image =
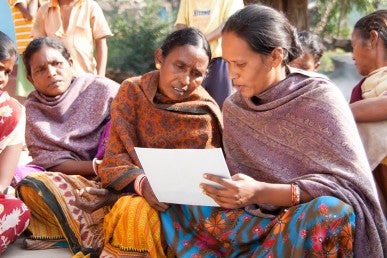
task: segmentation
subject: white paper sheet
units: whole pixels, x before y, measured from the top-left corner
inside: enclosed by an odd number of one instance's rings
[[[156,196],[160,202],[180,204],[211,206],[219,206],[213,199],[202,193],[202,189],[198,186],[202,183],[214,184],[203,178],[203,173],[208,173],[220,176],[226,178],[230,178],[230,174],[228,169],[221,148],[211,149],[167,149],[145,148],[135,147],[135,150],[151,186]]]

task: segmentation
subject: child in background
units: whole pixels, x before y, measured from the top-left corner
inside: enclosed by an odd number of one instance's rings
[[[307,31],[303,31],[298,33],[298,38],[301,44],[303,52],[301,56],[292,61],[289,65],[303,70],[317,72],[320,65],[320,60],[324,52],[324,47],[320,37]]]
[[[39,0],[8,0],[8,3],[11,9],[14,25],[16,37],[16,42],[19,54],[22,55],[26,47],[32,39],[31,32],[33,26],[34,20],[39,4]],[[27,80],[24,66],[23,62],[19,61],[17,66],[17,70],[16,95],[25,98],[34,89],[31,83]]]
[[[84,73],[88,73],[97,74],[101,76],[105,76],[108,50],[106,38],[112,34],[105,18],[103,12],[98,3],[92,0],[87,1],[77,0],[53,0],[41,6],[38,11],[32,32],[34,38],[47,36],[56,38],[62,41],[65,46],[70,52],[73,62],[73,75],[78,76]],[[96,60],[94,57],[94,48],[95,46]]]

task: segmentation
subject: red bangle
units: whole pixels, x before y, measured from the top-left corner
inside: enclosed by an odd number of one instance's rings
[[[134,183],[134,187],[135,191],[138,195],[143,196],[142,191],[142,183],[144,178],[146,178],[146,175],[144,174],[140,174],[142,175],[137,176]]]

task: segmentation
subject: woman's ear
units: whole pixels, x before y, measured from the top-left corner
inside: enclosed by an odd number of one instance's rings
[[[70,58],[69,57],[68,62],[72,68],[73,65],[73,60],[74,59]]]
[[[163,62],[162,50],[159,48],[155,50],[154,58],[156,70],[157,68],[158,70],[161,68],[162,60]]]
[[[282,64],[284,57],[284,50],[281,48],[277,47],[272,51],[271,56],[272,67],[276,67]]]
[[[371,48],[376,48],[377,43],[379,38],[380,38],[378,32],[374,30],[371,30],[370,33],[370,39],[369,39],[371,44]]]

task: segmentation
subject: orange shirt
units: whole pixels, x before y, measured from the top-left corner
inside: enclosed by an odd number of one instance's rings
[[[16,6],[16,4],[23,3],[27,6],[28,6],[29,2],[28,0],[8,0],[11,10],[15,29],[16,41],[18,49],[19,54],[23,53],[26,47],[32,39],[31,32],[33,25],[34,20],[26,20],[23,16],[23,15]]]

